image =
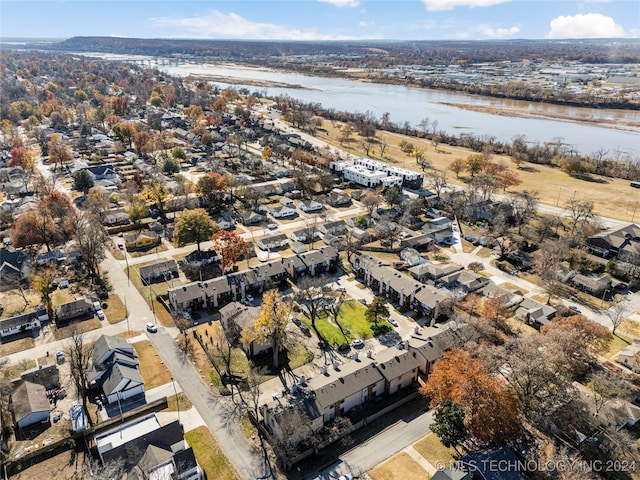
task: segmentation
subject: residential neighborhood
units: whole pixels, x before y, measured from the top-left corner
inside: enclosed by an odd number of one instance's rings
[[[508,460],[521,465],[542,458],[557,463],[566,457],[632,464],[640,444],[640,254],[640,226],[624,217],[602,213],[593,200],[575,194],[563,204],[545,201],[517,178],[528,167],[472,151],[441,170],[427,161],[438,151],[394,144],[396,159],[377,147],[364,154],[343,137],[330,144],[331,122],[316,118],[322,133],[303,128],[284,102],[142,68],[128,71],[123,63],[91,62],[104,82],[88,76],[72,88],[61,65],[46,67],[42,60],[17,54],[16,64],[32,62],[43,70],[29,84],[49,110],[30,122],[31,93],[9,104],[17,119],[1,131],[0,196],[3,246],[0,250],[0,405],[2,462],[7,478],[43,478],[32,473],[63,452],[78,460],[60,462],[60,476],[89,471],[101,478],[205,478],[378,479],[393,461],[415,464],[422,478],[456,479],[487,478],[459,473],[454,463]],[[511,478],[561,478],[514,468]],[[22,68],[8,72],[16,86],[26,83]],[[368,139],[365,122],[347,134]],[[610,478],[636,478],[622,469]],[[580,478],[601,478],[595,467]],[[78,69],[85,61],[63,57]],[[357,455],[364,447],[371,448],[365,460]]]

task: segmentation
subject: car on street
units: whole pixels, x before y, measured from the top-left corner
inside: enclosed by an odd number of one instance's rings
[[[276,230],[278,228],[277,224],[271,223],[267,225],[267,228],[270,230]]]
[[[335,291],[336,290],[338,292],[346,292],[346,288],[344,287],[336,287]]]
[[[124,245],[121,243],[119,243],[118,246],[119,249],[123,251],[124,249]]]
[[[157,331],[157,326],[151,323],[147,323],[146,326],[146,330],[151,333],[156,333]]]
[[[574,305],[570,305],[568,308],[573,311],[577,313],[582,313],[580,309],[576,306]]]
[[[398,327],[398,324],[396,320],[389,316],[388,321],[393,327]]]
[[[364,343],[363,340],[359,339],[355,339],[351,342],[351,346],[354,348],[360,348],[364,347]]]
[[[340,352],[345,352],[350,350],[350,346],[348,343],[344,343],[344,344],[339,345],[337,349]]]

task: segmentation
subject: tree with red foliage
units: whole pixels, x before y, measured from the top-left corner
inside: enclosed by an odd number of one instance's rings
[[[213,235],[212,240],[212,249],[221,257],[220,264],[222,270],[225,271],[231,268],[240,257],[248,255],[249,251],[249,244],[241,237],[235,233],[224,230],[220,230]]]
[[[449,398],[464,410],[465,426],[468,432],[479,441],[498,444],[517,436],[519,428],[520,405],[517,398],[506,383],[499,378],[492,376],[484,362],[480,359],[471,357],[468,351],[455,349],[445,353],[434,365],[426,383],[420,390],[422,394],[429,398],[431,407],[435,408]]]

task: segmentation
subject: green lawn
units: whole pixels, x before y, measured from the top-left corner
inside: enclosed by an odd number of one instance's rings
[[[341,307],[338,317],[338,322],[344,330],[344,335],[338,326],[328,314],[323,313],[316,322],[316,326],[321,336],[332,346],[337,346],[343,343],[348,342],[356,338],[360,338],[365,339],[373,336],[373,332],[371,328],[371,324],[366,320],[365,315],[366,308],[360,303],[355,300],[344,301]],[[311,321],[306,317],[302,315],[302,319],[311,329]]]
[[[224,480],[239,480],[240,478],[228,459],[222,452],[219,445],[209,431],[205,425],[185,433],[185,438],[187,442],[193,449],[196,458],[200,466],[205,473],[207,479]]]

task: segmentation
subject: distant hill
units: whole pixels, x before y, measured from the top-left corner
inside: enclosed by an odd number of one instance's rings
[[[277,61],[283,57],[300,56],[316,56],[308,61],[312,63],[321,57],[323,61],[344,61],[348,63],[377,60],[387,65],[418,62],[422,64],[453,63],[457,61],[478,62],[537,60],[565,60],[589,63],[640,63],[640,39],[534,40],[468,41],[311,41],[307,42],[273,41],[146,39],[107,37],[74,37],[54,44],[48,48],[60,51],[93,52],[158,56],[185,55],[223,59],[266,62]],[[308,59],[302,57],[298,60],[303,62]]]

